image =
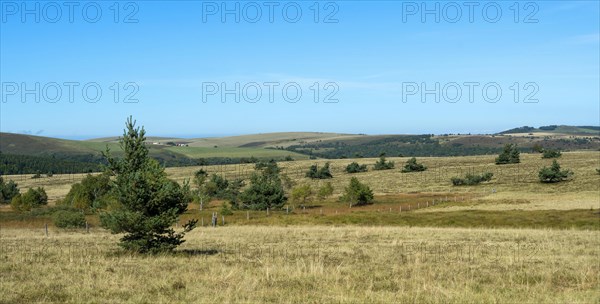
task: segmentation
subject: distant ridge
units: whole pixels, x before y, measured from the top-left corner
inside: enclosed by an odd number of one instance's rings
[[[527,126],[520,127],[514,128],[497,133],[498,134],[511,134],[534,133],[550,133],[558,135],[560,134],[569,135],[574,135],[587,136],[600,135],[600,126],[579,126],[557,125],[550,125],[546,126],[541,126],[538,128]]]
[[[511,129],[495,134],[465,134],[375,135],[316,132],[285,132],[201,138],[146,137],[150,156],[166,166],[178,166],[224,164],[255,162],[260,159],[291,160],[299,160],[313,158],[323,158],[327,159],[346,158],[377,157],[384,155],[389,157],[406,156],[456,156],[497,154],[506,143],[517,144],[522,152],[532,152],[534,146],[568,151],[600,149],[600,126],[581,126],[549,125],[536,128],[527,126]],[[87,164],[99,164],[103,162],[102,152],[108,147],[117,158],[122,152],[117,137],[107,137],[88,140],[70,140],[23,134],[0,133],[0,151],[5,159],[14,161],[14,166],[19,167],[20,160],[27,160],[28,163],[77,162],[77,166],[85,169]],[[24,158],[18,156],[40,157],[40,159]]]
[[[365,135],[335,133],[319,132],[274,132],[272,133],[263,133],[243,135],[218,137],[188,138],[152,137],[148,137],[148,142],[164,143],[171,142],[184,142],[191,147],[238,147],[242,148],[255,147],[284,147],[301,142],[309,142],[321,140],[332,140],[342,138],[359,137]],[[118,137],[108,137],[104,138],[92,139],[86,141],[93,142],[118,142]]]

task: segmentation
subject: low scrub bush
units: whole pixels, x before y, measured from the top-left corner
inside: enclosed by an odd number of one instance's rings
[[[402,170],[403,173],[413,172],[417,172],[424,171],[428,168],[422,164],[418,163],[415,157],[413,157],[407,161],[403,169]]]
[[[318,198],[322,200],[325,199],[333,194],[334,189],[331,183],[329,182],[327,182],[319,188],[317,194]]]
[[[346,172],[349,173],[354,173],[367,172],[368,170],[366,165],[361,165],[356,162],[353,162],[346,167]]]
[[[491,180],[493,176],[493,173],[488,172],[480,175],[470,173],[466,174],[464,178],[454,177],[451,179],[452,183],[455,186],[468,185],[476,185],[481,183],[482,182],[487,182]]]
[[[81,211],[71,210],[59,210],[54,213],[52,217],[54,225],[59,228],[83,228],[86,224],[86,220],[84,215]]]
[[[19,211],[28,211],[34,208],[41,207],[43,205],[47,205],[48,201],[48,197],[44,189],[39,187],[36,189],[30,188],[26,193],[22,194],[18,194],[12,198],[11,202],[11,206],[14,210]]]
[[[561,157],[562,153],[560,151],[556,150],[548,149],[550,150],[544,150],[543,153],[542,158],[548,159],[549,158],[557,158]]]
[[[333,177],[330,171],[330,164],[328,163],[324,163],[326,164],[322,167],[320,168],[319,169],[317,164],[311,166],[305,176],[313,179],[328,179]]]
[[[375,170],[387,170],[392,169],[396,166],[395,165],[393,161],[386,161],[385,157],[381,156],[379,160],[379,161],[376,162],[373,168]]]

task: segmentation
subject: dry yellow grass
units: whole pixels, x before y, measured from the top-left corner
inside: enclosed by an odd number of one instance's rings
[[[494,164],[494,156],[440,157],[424,157],[417,159],[429,168],[426,172],[414,173],[401,173],[400,169],[407,158],[388,158],[396,162],[396,169],[355,174],[348,174],[343,170],[349,163],[356,161],[362,164],[373,164],[377,159],[347,159],[330,161],[334,177],[331,181],[337,194],[341,192],[353,175],[372,187],[377,195],[417,192],[446,193],[470,193],[489,200],[496,200],[500,203],[505,200],[528,199],[530,204],[521,207],[531,209],[577,209],[600,205],[600,175],[596,174],[596,168],[600,168],[600,151],[592,152],[567,152],[559,160],[562,167],[573,170],[575,174],[571,181],[550,185],[538,183],[537,173],[541,167],[550,165],[553,160],[541,159],[540,154],[521,154],[521,164],[499,166]],[[23,189],[31,187],[44,186],[51,200],[64,197],[69,190],[71,184],[82,179],[86,174],[56,175],[50,178],[32,179],[27,176],[10,176],[6,178],[16,180]],[[285,173],[299,183],[307,183],[316,187],[323,182],[305,178],[304,174],[309,166],[316,163],[323,165],[326,160],[308,160],[279,163]],[[450,177],[461,176],[468,172],[493,172],[494,177],[491,183],[468,187],[453,187],[450,183]],[[247,177],[255,170],[253,164],[202,167],[209,172],[222,174],[228,178]],[[191,178],[200,167],[179,167],[165,169],[170,177],[180,182]]]
[[[18,229],[1,231],[0,303],[56,302],[64,303],[107,302],[167,303],[182,302],[211,303],[238,302],[261,303],[495,303],[597,303],[600,299],[600,268],[598,262],[600,244],[596,232],[584,231],[406,228],[321,227],[225,227],[196,229],[186,237],[187,241],[175,255],[145,257],[120,253],[116,247],[117,236],[94,230],[89,234],[51,230],[48,238],[39,230]]]
[[[50,227],[50,236],[45,238],[41,219],[18,225],[19,229],[8,229],[0,223],[0,303],[43,302],[77,303],[88,302],[111,302],[162,303],[185,302],[211,303],[234,302],[265,303],[407,303],[598,303],[600,299],[600,240],[595,230],[487,229],[330,226],[229,226],[214,228],[200,227],[186,236],[187,241],[174,255],[144,256],[125,254],[117,248],[118,237],[94,227],[89,234],[78,231],[62,231]],[[541,159],[539,154],[522,154],[522,165],[493,165],[494,156],[435,158],[418,158],[430,168],[426,172],[405,174],[398,172],[407,158],[389,158],[396,161],[396,169],[350,175],[342,171],[351,161],[372,165],[377,159],[331,160],[334,177],[331,181],[338,196],[352,175],[370,185],[378,195],[380,203],[362,209],[367,215],[400,199],[428,200],[433,197],[457,196],[468,198],[465,202],[444,204],[415,212],[452,211],[469,209],[498,210],[596,209],[600,207],[600,177],[594,170],[600,167],[599,152],[571,152],[558,159],[562,166],[575,172],[574,180],[547,186],[537,181],[537,170],[552,161]],[[15,179],[22,188],[44,186],[53,201],[63,197],[74,183],[86,176],[81,174],[38,179]],[[312,163],[325,164],[324,160],[281,162],[285,173],[298,183],[307,183],[316,187],[324,181],[307,180],[303,174]],[[452,187],[449,178],[471,172],[488,172],[494,172],[492,183],[469,187]],[[249,175],[253,170],[253,164],[204,167],[208,172],[222,174],[229,178]],[[180,182],[190,178],[199,167],[167,168],[168,176]],[[325,204],[322,208],[330,216],[338,213],[337,207]],[[314,215],[322,209],[306,210]]]
[[[567,152],[558,160],[563,168],[571,169],[575,174],[571,181],[551,185],[539,183],[537,172],[544,166],[549,166],[553,160],[541,159],[541,154],[521,154],[521,164],[499,166],[494,164],[495,156],[441,157],[425,157],[417,159],[428,167],[427,171],[415,173],[401,173],[400,169],[408,158],[387,158],[396,162],[396,169],[353,174],[345,174],[345,166],[354,161],[364,164],[373,165],[377,159],[347,159],[330,161],[334,178],[329,180],[334,185],[335,193],[340,193],[353,175],[368,184],[378,194],[391,194],[417,192],[428,193],[471,193],[491,199],[526,199],[532,194],[533,205],[537,204],[541,209],[547,208],[545,204],[538,205],[547,199],[553,202],[562,201],[567,204],[574,199],[577,203],[559,207],[570,209],[587,208],[600,205],[600,176],[596,172],[596,168],[600,168],[600,152]],[[279,163],[286,174],[299,183],[307,183],[316,187],[326,181],[307,179],[304,175],[309,166],[316,163],[323,165],[327,160],[308,160],[304,161],[286,162]],[[450,177],[463,176],[468,172],[491,172],[495,174],[492,182],[476,186],[459,187],[451,186]],[[222,173],[225,177],[247,176],[253,169],[253,165],[208,166],[208,172]],[[166,170],[172,178],[181,181],[191,176],[199,167],[187,167],[185,168],[170,168]]]
[[[340,194],[353,175],[368,184],[378,195],[418,192],[423,193],[454,193],[458,195],[470,194],[493,204],[478,204],[469,208],[490,210],[515,209],[537,210],[552,209],[577,209],[600,208],[600,176],[596,172],[596,168],[600,168],[600,151],[564,153],[558,160],[562,167],[570,169],[576,173],[571,181],[555,184],[540,184],[537,175],[540,168],[551,164],[552,160],[542,159],[540,154],[521,154],[521,164],[499,166],[494,164],[495,156],[441,157],[423,157],[417,159],[428,167],[428,171],[416,173],[401,173],[400,169],[408,158],[388,158],[396,162],[396,169],[355,174],[347,174],[344,170],[346,165],[354,161],[364,164],[372,165],[378,159],[347,159],[330,161],[334,178],[330,180],[335,189],[335,194]],[[8,176],[7,179],[15,179],[23,189],[40,186],[45,187],[51,201],[64,197],[69,190],[71,184],[82,179],[84,174],[56,175],[50,178],[33,179],[17,176]],[[307,179],[304,175],[309,166],[316,163],[323,165],[327,160],[307,160],[303,161],[281,162],[280,165],[285,173],[298,183],[307,183],[316,188],[325,181]],[[462,176],[468,172],[493,172],[494,176],[492,182],[476,186],[455,187],[450,184],[450,177]],[[211,173],[221,174],[228,178],[247,177],[255,170],[252,164],[201,167]],[[169,176],[180,182],[191,178],[200,167],[178,167],[165,169]],[[517,209],[512,202],[526,200],[527,204],[518,204]]]

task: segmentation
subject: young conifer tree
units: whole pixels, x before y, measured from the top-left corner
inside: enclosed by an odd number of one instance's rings
[[[131,117],[127,120],[123,136],[120,140],[120,145],[124,153],[123,157],[117,159],[112,157],[108,148],[104,155],[108,162],[108,169],[114,176],[112,187],[115,197],[119,203],[119,207],[101,214],[102,225],[113,233],[126,233],[119,244],[125,249],[141,253],[156,253],[172,250],[185,241],[183,239],[185,233],[191,231],[195,226],[197,219],[185,223],[183,232],[176,233],[172,226],[186,209],[189,201],[189,184],[182,186],[167,178],[164,168],[155,160],[148,156],[148,149],[145,144],[145,129],[137,127]]]

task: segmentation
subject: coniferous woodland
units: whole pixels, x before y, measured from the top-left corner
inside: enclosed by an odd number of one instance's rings
[[[0,175],[27,174],[59,174],[82,173],[101,172],[106,164],[100,153],[96,156],[92,155],[66,155],[39,156],[8,154],[0,152]],[[254,163],[259,162],[259,159],[254,157],[243,157],[239,158],[221,157],[200,158],[196,159],[184,157],[171,158],[167,159],[158,157],[151,157],[157,160],[160,164],[166,167],[197,166],[220,165],[246,163]]]
[[[101,170],[101,165],[100,161],[95,162],[73,161],[66,160],[50,156],[40,156],[18,155],[0,153],[0,175],[23,174],[50,174],[79,173],[96,172]]]

